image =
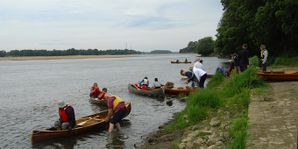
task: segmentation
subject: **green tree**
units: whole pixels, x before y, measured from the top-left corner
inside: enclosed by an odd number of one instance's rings
[[[216,46],[216,50],[219,54],[226,55],[237,51],[242,43],[247,43],[253,55],[258,53],[258,48],[261,43],[265,43],[269,49],[270,55],[277,55],[281,53],[297,53],[298,46],[295,41],[298,41],[298,0],[251,0],[247,1],[231,0],[220,0],[224,8],[224,12],[222,18],[219,23],[217,31],[218,31],[217,38],[215,45]]]
[[[212,37],[206,37],[204,38],[203,38],[199,40],[198,41],[196,47],[197,54],[198,53],[204,55],[202,56],[207,56],[213,53],[214,53],[214,39],[213,41]]]

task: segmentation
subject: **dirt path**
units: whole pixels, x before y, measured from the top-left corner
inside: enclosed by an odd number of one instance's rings
[[[249,149],[298,149],[297,145],[298,111],[298,82],[282,82],[280,83],[269,83],[272,89],[268,94],[256,96],[252,96],[248,114],[249,118],[248,129],[249,136],[248,138],[246,147]]]

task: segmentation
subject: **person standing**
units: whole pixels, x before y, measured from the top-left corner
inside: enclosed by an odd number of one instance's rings
[[[122,129],[121,128],[120,123],[122,119],[126,116],[127,110],[125,105],[125,101],[121,98],[118,96],[111,96],[106,94],[103,98],[107,101],[108,105],[108,114],[106,118],[105,119],[106,122],[109,122],[109,127],[108,132],[110,132],[111,133],[113,131],[115,124],[118,130]]]
[[[193,67],[193,72],[198,80],[199,80],[199,86],[200,88],[204,88],[204,83],[207,77],[207,72],[205,71],[201,68]]]
[[[249,63],[249,52],[247,48],[248,48],[247,44],[243,44],[242,46],[242,50],[240,50],[238,54],[239,62],[240,71],[242,72],[246,70]]]
[[[266,48],[265,44],[261,44],[260,47],[261,52],[260,57],[261,55],[261,61],[262,71],[265,72],[266,72],[267,65],[268,51]]]
[[[74,109],[71,105],[67,104],[66,105],[64,101],[60,101],[58,104],[59,109],[58,110],[59,116],[59,120],[54,123],[55,127],[63,130],[68,129],[74,128],[76,124],[75,117],[75,113]]]
[[[197,59],[194,64],[194,67],[199,68],[203,70],[205,70],[203,63],[203,60],[201,59]]]

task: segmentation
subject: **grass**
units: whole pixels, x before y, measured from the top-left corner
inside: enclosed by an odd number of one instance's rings
[[[247,113],[250,100],[250,95],[253,90],[260,91],[258,92],[264,91],[264,82],[259,79],[256,74],[256,67],[251,67],[243,73],[237,74],[233,74],[228,78],[226,78],[220,74],[216,74],[208,83],[208,87],[190,95],[186,100],[187,102],[186,108],[181,112],[175,115],[175,120],[164,128],[171,133],[177,129],[182,129],[187,127],[198,123],[203,120],[207,119],[210,115],[219,109],[227,110],[234,115],[232,115],[232,122],[229,131],[230,139],[228,142],[227,147],[232,149],[237,148],[245,148],[246,139],[247,135],[247,127],[248,115]]]
[[[273,66],[280,66],[278,65],[285,66],[298,66],[298,56],[294,57],[284,56],[279,57],[275,58],[274,63],[273,61]]]
[[[247,124],[248,120],[247,113],[244,113],[242,116],[233,120],[231,126],[229,130],[229,135],[231,139],[230,144],[229,142],[228,148],[233,149],[244,149],[246,145],[247,131]]]

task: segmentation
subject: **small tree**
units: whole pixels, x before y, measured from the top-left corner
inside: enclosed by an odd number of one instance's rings
[[[198,41],[198,45],[197,43],[196,49],[197,53],[204,55],[202,56],[207,56],[213,53],[214,53],[214,39],[213,41],[212,37],[205,37],[199,40]]]

